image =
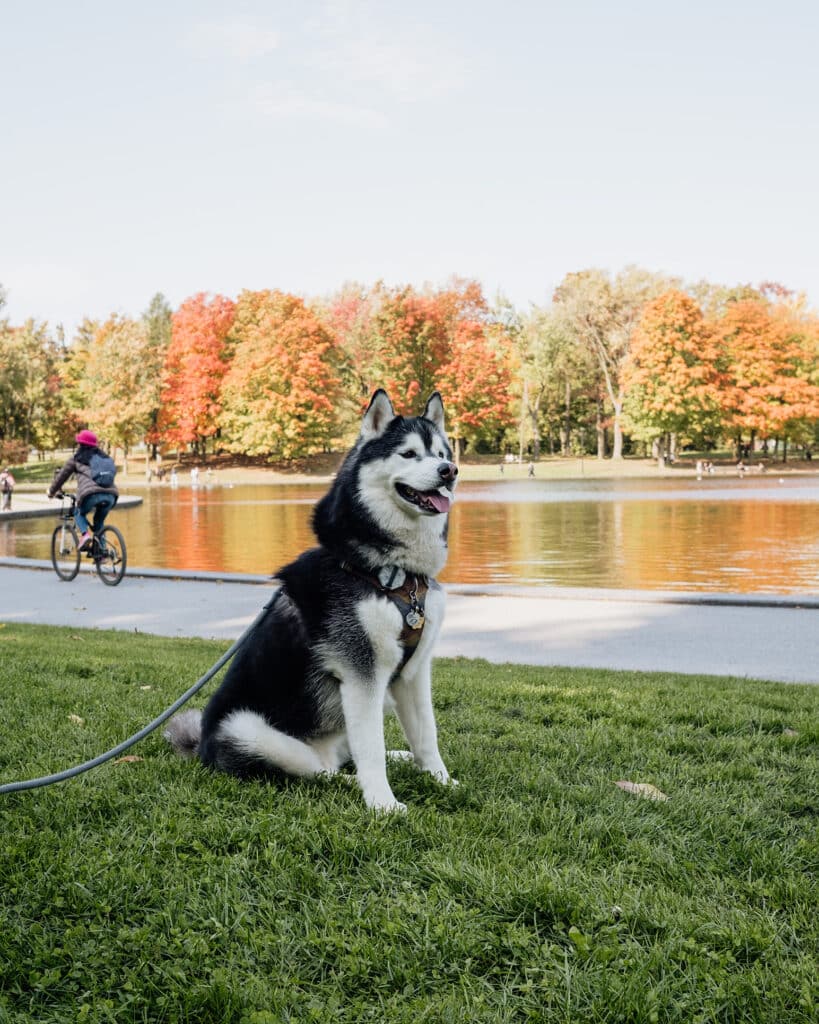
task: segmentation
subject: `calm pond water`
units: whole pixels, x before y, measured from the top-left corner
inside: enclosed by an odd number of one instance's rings
[[[819,593],[819,477],[768,478],[549,482],[536,480],[461,484],[451,518],[449,563],[441,579],[448,582],[767,593]],[[129,490],[145,498],[142,507],[114,512],[112,517],[126,535],[131,566],[255,573],[271,572],[314,543],[309,521],[314,503],[326,489],[323,485],[250,485],[193,489],[166,485]],[[0,524],[0,554],[48,559],[52,520],[38,519]]]

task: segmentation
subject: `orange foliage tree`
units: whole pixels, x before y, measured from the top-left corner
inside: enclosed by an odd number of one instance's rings
[[[374,318],[374,325],[379,338],[384,377],[380,383],[390,394],[397,412],[407,414],[414,413],[420,400],[424,399],[434,390],[436,373],[448,356],[449,340],[443,316],[433,296],[420,294],[410,287],[381,292]]]
[[[687,294],[675,289],[671,289],[647,303],[631,339],[629,354],[624,366],[623,381],[626,393],[626,410],[638,436],[645,440],[652,440],[663,434],[681,434],[690,437],[714,437],[719,431],[722,413],[721,390],[726,381],[718,346],[697,302]]]
[[[787,311],[761,300],[741,300],[730,305],[712,326],[729,362],[729,381],[723,393],[726,424],[740,440],[745,434],[767,438],[779,437],[785,439],[801,424],[819,418],[819,388],[810,378],[810,365],[806,366],[806,350],[801,335]]]
[[[291,458],[317,452],[328,446],[336,425],[336,406],[340,382],[336,370],[337,348],[333,333],[300,298],[278,291],[244,291],[238,298],[234,323],[229,339],[231,365],[224,379],[221,394],[223,407],[219,419],[223,446],[228,450],[253,455],[274,455]]]
[[[456,459],[461,459],[463,440],[493,439],[512,422],[510,389],[511,385],[510,361],[507,353],[492,347],[484,325],[473,320],[462,320],[455,323],[448,361],[437,372],[436,381],[445,401],[448,433],[455,439]]]
[[[206,441],[216,435],[221,407],[221,385],[227,366],[226,337],[234,320],[235,304],[228,298],[216,294],[209,302],[203,292],[184,301],[172,318],[171,337],[164,363],[159,415],[157,419],[157,434],[164,443],[180,446],[192,445],[197,453],[204,454]]]

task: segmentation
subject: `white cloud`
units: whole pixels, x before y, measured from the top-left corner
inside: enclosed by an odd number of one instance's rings
[[[395,98],[406,101],[433,99],[457,89],[464,79],[463,63],[455,57],[446,57],[441,53],[423,49],[419,43],[410,41],[400,44],[378,38],[375,33],[367,36],[338,40],[335,48],[318,52],[310,59],[314,67],[327,69],[345,81],[380,88]]]
[[[187,38],[187,44],[198,56],[207,57],[222,55],[244,61],[264,56],[279,47],[281,39],[280,33],[248,22],[228,21],[224,22],[204,22],[194,27]]]
[[[327,120],[343,123],[360,125],[371,128],[384,126],[388,121],[382,114],[370,108],[350,103],[340,102],[278,89],[270,84],[255,89],[250,97],[250,105],[256,110],[270,117],[303,119],[307,118]]]
[[[461,87],[467,75],[466,61],[428,24],[421,27],[413,16],[411,6],[397,16],[394,8],[386,21],[384,5],[363,0],[329,0],[322,7],[321,14],[308,23],[315,48],[305,58],[314,70],[330,73],[341,82],[373,86],[400,100],[432,99],[447,94]]]

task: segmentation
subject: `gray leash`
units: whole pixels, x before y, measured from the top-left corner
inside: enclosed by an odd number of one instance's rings
[[[128,749],[157,729],[198,692],[235,654],[278,599],[281,590],[277,590],[271,599],[263,608],[254,621],[208,671],[167,709],[138,732],[108,751],[86,762],[58,773],[33,779],[0,785],[0,794],[22,791],[51,785],[77,776],[110,760]]]

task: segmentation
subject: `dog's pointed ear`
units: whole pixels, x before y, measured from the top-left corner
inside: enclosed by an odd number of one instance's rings
[[[431,421],[440,432],[445,435],[444,410],[442,398],[439,392],[435,391],[430,397],[423,413],[423,417]]]
[[[395,413],[391,402],[386,392],[382,389],[378,389],[373,395],[362,421],[360,435],[363,440],[369,441],[380,436],[384,431],[388,423],[395,418]]]

